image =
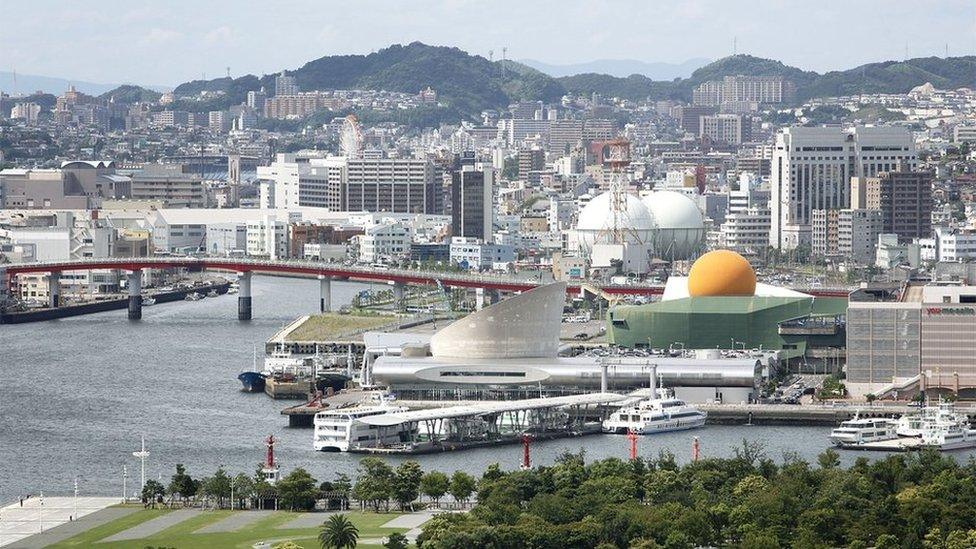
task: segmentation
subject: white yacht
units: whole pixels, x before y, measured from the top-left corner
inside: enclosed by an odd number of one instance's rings
[[[391,405],[384,402],[378,405],[346,408],[318,412],[314,419],[314,430],[313,447],[317,451],[345,452],[361,448],[372,448],[406,443],[413,439],[416,433],[409,432],[406,424],[391,428],[380,429],[375,426],[365,424],[359,420],[364,417],[406,411],[405,407]]]
[[[951,402],[940,401],[939,406],[929,406],[924,409],[921,418],[921,424],[920,433],[922,446],[931,447],[941,450],[951,450],[972,447],[976,446],[976,430],[972,429],[967,417],[963,414],[956,413]]]
[[[892,440],[897,438],[898,421],[887,418],[860,418],[856,413],[854,418],[843,422],[830,433],[829,438],[835,445],[843,447],[858,446],[870,443]]]
[[[619,409],[603,422],[603,431],[607,433],[615,433],[622,434],[632,431],[638,434],[650,434],[698,428],[704,426],[707,417],[706,413],[680,399],[675,398],[668,390],[663,388],[654,390],[658,398],[645,399],[632,406]]]

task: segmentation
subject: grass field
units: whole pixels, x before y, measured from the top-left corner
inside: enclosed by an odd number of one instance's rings
[[[197,530],[226,518],[235,513],[246,513],[250,511],[209,511],[190,518],[146,538],[125,541],[105,542],[100,541],[108,537],[170,512],[169,510],[140,510],[132,514],[92,529],[51,547],[61,548],[96,547],[107,549],[142,549],[147,547],[188,549],[251,548],[255,543],[292,541],[307,549],[318,548],[318,528],[279,528],[285,524],[306,514],[286,512],[277,512],[232,532],[206,533],[196,533]],[[360,543],[360,547],[380,547],[380,538],[395,532],[404,533],[405,529],[383,528],[381,526],[400,515],[395,513],[381,514],[350,512],[346,514],[358,528],[360,540],[376,541],[376,544]],[[322,514],[322,522],[329,516]]]
[[[386,325],[396,321],[396,318],[389,316],[374,316],[342,315],[334,313],[325,313],[327,314],[314,315],[291,332],[286,339],[290,341],[326,341],[337,335],[354,331],[371,329]]]

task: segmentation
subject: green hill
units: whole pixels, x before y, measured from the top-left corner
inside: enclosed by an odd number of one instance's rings
[[[105,100],[113,99],[117,103],[156,102],[162,95],[158,92],[134,85],[121,85],[114,89],[100,95],[99,98]]]
[[[763,76],[782,76],[796,82],[798,99],[853,94],[860,91],[901,93],[929,81],[938,88],[973,86],[976,75],[976,57],[922,58],[899,62],[874,63],[851,69],[820,74],[786,65],[778,61],[746,55],[729,56],[698,69],[689,78],[670,81],[655,81],[639,74],[623,78],[591,73],[555,78],[513,61],[491,61],[452,47],[433,46],[414,42],[407,45],[395,45],[367,55],[324,56],[287,73],[296,77],[301,90],[361,88],[416,93],[429,86],[437,91],[447,115],[474,118],[484,109],[505,107],[512,102],[523,100],[557,101],[565,93],[590,94],[594,92],[610,97],[690,100],[693,88],[702,82],[732,75]],[[187,82],[175,88],[176,97],[194,97],[202,91],[222,91],[225,95],[204,101],[181,100],[176,106],[197,112],[228,107],[245,101],[247,91],[260,89],[273,90],[275,75],[247,76]]]

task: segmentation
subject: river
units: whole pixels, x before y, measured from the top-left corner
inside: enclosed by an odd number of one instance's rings
[[[132,456],[144,434],[149,452],[146,477],[168,480],[177,463],[184,463],[193,477],[209,475],[220,465],[231,473],[253,473],[264,456],[263,439],[272,433],[280,439],[276,452],[284,472],[301,465],[320,481],[333,479],[337,473],[355,474],[358,455],[313,452],[310,429],[289,428],[280,410],[290,403],[241,392],[236,376],[241,367],[251,365],[252,350],[297,316],[318,311],[318,281],[255,276],[253,283],[254,320],[240,323],[236,318],[237,300],[230,296],[146,307],[141,321],[128,321],[124,310],[38,323],[0,326],[0,504],[27,494],[70,494],[77,477],[81,495],[121,495],[123,466],[127,466],[130,492],[139,484],[139,460]],[[639,439],[639,454],[651,457],[666,449],[685,462],[690,458],[693,437],[700,437],[703,456],[728,456],[745,440],[760,443],[768,456],[777,460],[791,452],[811,461],[827,447],[827,427],[742,426],[709,426],[697,431],[664,434]],[[415,457],[425,469],[449,472],[460,469],[477,475],[493,462],[512,469],[520,464],[521,446],[509,446]],[[629,442],[625,436],[593,436],[533,443],[533,464],[549,464],[562,452],[584,450],[588,459],[628,456]],[[347,282],[333,282],[333,307],[349,304],[354,294],[367,285]],[[848,463],[864,453],[843,453],[843,460]],[[406,458],[391,457],[393,464]]]

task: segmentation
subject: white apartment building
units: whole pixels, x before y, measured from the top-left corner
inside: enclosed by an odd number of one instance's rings
[[[289,258],[289,223],[285,221],[280,221],[274,215],[268,214],[257,220],[248,221],[246,225],[246,252],[248,256],[265,257],[271,259]]]
[[[953,230],[942,227],[935,228],[936,240],[936,244],[939,261],[948,262],[962,262],[976,259],[976,230],[972,229],[957,229]]]
[[[367,228],[364,234],[358,237],[359,243],[359,261],[365,263],[392,262],[409,256],[412,242],[412,231],[406,226],[399,223],[388,223],[384,224],[378,224]]]
[[[777,134],[771,166],[771,199],[772,223],[769,238],[770,246],[791,250],[802,244],[809,245],[810,229],[812,211],[816,209],[849,209],[851,201],[850,177],[872,177],[881,172],[895,170],[900,166],[914,170],[917,160],[915,145],[909,129],[900,127],[873,127],[859,126],[852,129],[836,127],[793,127],[782,130]]]
[[[839,254],[861,265],[869,265],[876,263],[876,248],[879,236],[883,231],[883,216],[881,210],[843,209],[838,212],[837,219],[837,250]]]
[[[720,240],[721,246],[741,252],[757,252],[764,249],[768,246],[768,238],[771,221],[771,213],[769,209],[763,206],[752,206],[743,211],[728,214],[720,227],[721,233]]]

